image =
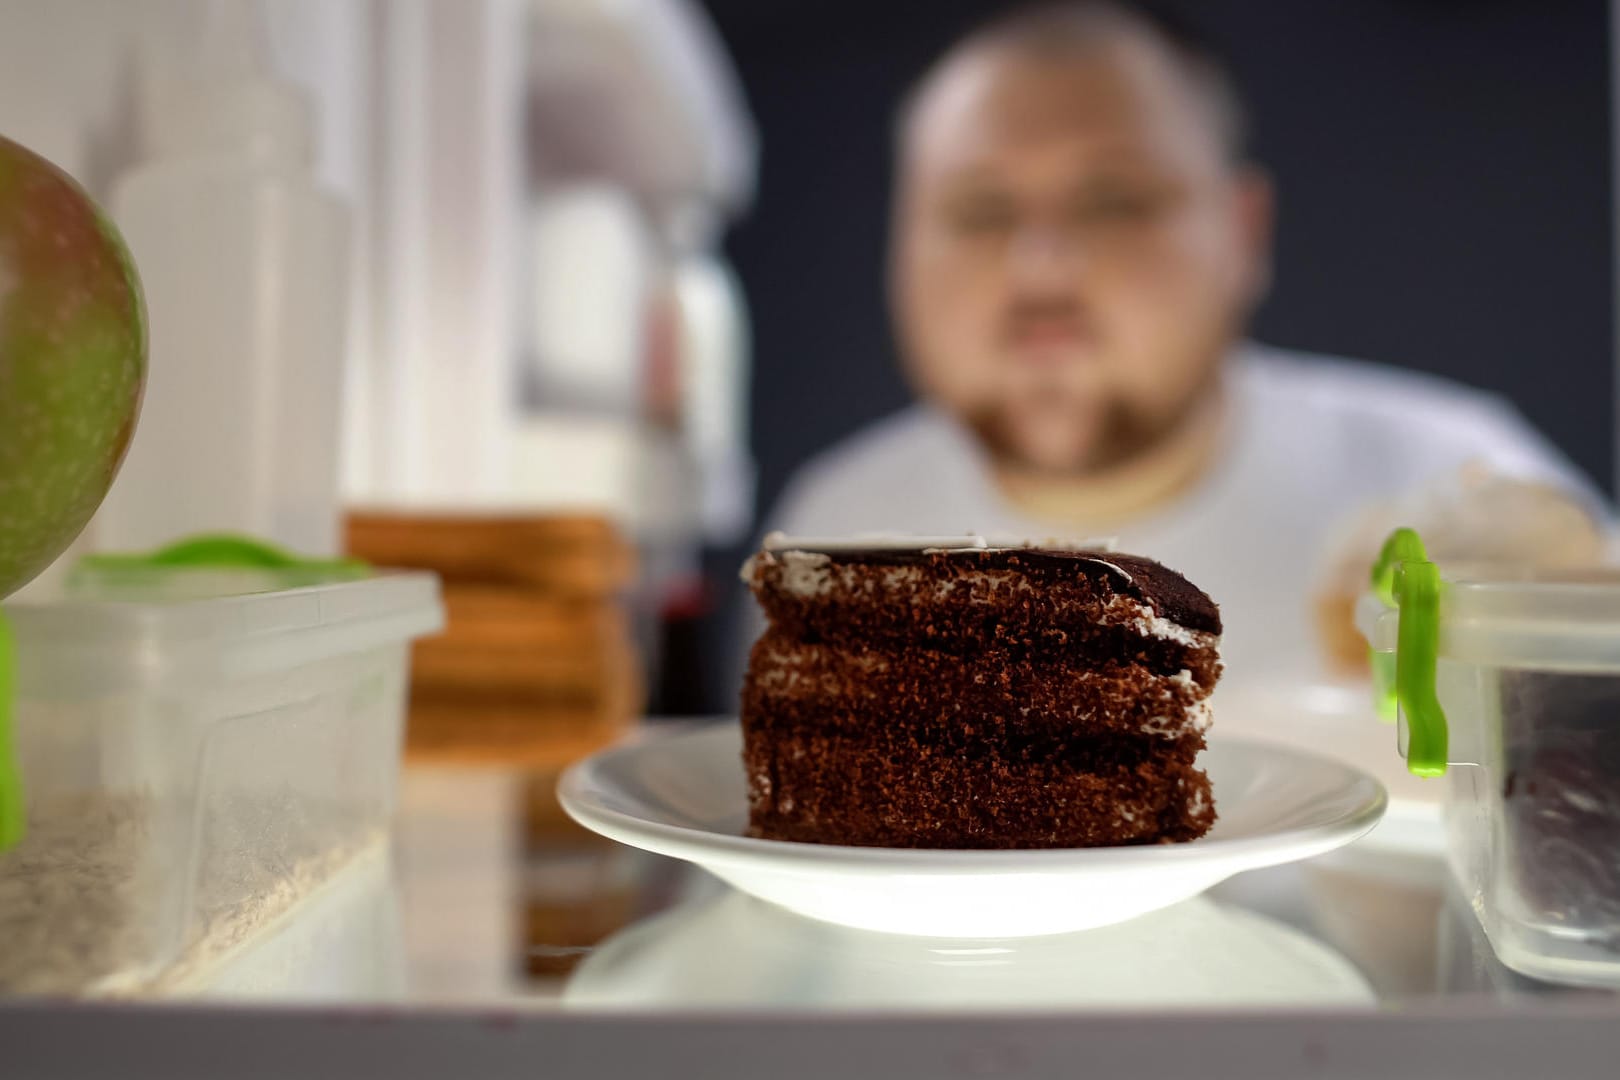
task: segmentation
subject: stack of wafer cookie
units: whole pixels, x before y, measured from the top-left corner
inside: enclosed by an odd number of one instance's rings
[[[442,577],[449,624],[445,634],[418,644],[414,658],[408,753],[416,759],[491,761],[545,768],[566,763],[612,740],[626,729],[642,708],[643,682],[624,599],[635,572],[634,551],[608,520],[588,515],[504,516],[451,516],[365,512],[351,514],[348,525],[349,551],[379,566],[431,569]]]

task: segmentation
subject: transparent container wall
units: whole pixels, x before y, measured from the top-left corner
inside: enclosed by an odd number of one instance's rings
[[[79,592],[67,603],[7,606],[16,642],[15,745],[30,823],[24,841],[0,857],[0,993],[117,994],[157,989],[179,992],[201,980],[354,861],[384,845],[393,810],[404,725],[410,641],[443,625],[436,582],[429,574],[386,574],[322,586],[174,601],[196,592],[196,581],[161,582],[140,601],[90,602]]]
[[[1525,975],[1562,982],[1620,987],[1620,675],[1505,668],[1442,661],[1437,688],[1451,724],[1453,761],[1448,816],[1453,869],[1501,961]]]
[[[290,678],[269,678],[209,694],[196,707],[213,719],[198,762],[195,845],[187,875],[192,883],[179,950],[162,981],[177,984],[212,967],[334,876],[357,857],[384,845],[394,804],[406,681],[406,648],[401,645],[307,665]]]
[[[155,701],[137,696],[81,696],[64,686],[59,694],[22,695],[14,704],[15,749],[25,786],[28,826],[24,841],[0,859],[0,993],[58,993],[147,981],[175,956],[184,933],[196,815],[197,769],[203,739],[199,726]]]
[[[359,855],[383,843],[394,804],[407,666],[404,643],[300,665],[293,670],[215,685],[174,685],[157,694],[104,698],[22,692],[16,704],[17,749],[31,821],[27,838],[0,862],[0,989],[17,993],[115,993],[183,982],[219,963]]]

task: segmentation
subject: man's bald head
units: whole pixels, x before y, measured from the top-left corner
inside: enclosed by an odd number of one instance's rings
[[[1220,361],[1238,335],[1268,276],[1269,188],[1244,158],[1245,125],[1235,89],[1218,57],[1185,32],[1121,2],[1081,0],[1007,15],[964,39],[938,62],[912,93],[902,117],[891,293],[908,369],[919,390],[979,432],[991,454],[1012,466],[1067,473],[1101,469],[1129,460],[1168,436],[1210,391]]]
[[[1222,54],[1193,27],[1157,9],[1118,0],[1071,0],[1019,8],[983,24],[958,41],[925,72],[903,97],[895,126],[903,145],[923,120],[933,95],[946,91],[953,77],[988,58],[1022,59],[1037,63],[1086,63],[1102,50],[1123,48],[1149,51],[1174,74],[1190,105],[1199,111],[1228,159],[1235,164],[1248,159],[1251,123],[1239,87]]]

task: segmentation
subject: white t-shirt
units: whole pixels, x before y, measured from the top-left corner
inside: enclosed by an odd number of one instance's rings
[[[1121,550],[1157,558],[1205,589],[1222,606],[1227,680],[1288,674],[1309,680],[1323,671],[1310,604],[1325,548],[1346,516],[1370,501],[1398,496],[1476,460],[1508,475],[1552,481],[1589,495],[1590,487],[1564,457],[1500,398],[1439,379],[1397,369],[1248,345],[1235,355],[1227,371],[1233,412],[1226,444],[1201,483],[1173,503],[1127,525],[1109,527]],[[817,456],[793,477],[768,524],[791,534],[825,536],[881,531],[940,535],[973,532],[1042,537],[1055,535],[1054,527],[1022,515],[996,491],[985,459],[971,434],[934,408],[916,405],[867,428]]]

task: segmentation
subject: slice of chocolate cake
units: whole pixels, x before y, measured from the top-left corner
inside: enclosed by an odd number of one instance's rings
[[[1209,722],[1208,697],[1219,676],[1219,611],[1209,597],[1178,574],[1146,558],[1100,551],[991,545],[980,538],[899,543],[798,541],[773,534],[742,573],[769,619],[768,628],[753,647],[741,705],[752,836],[868,847],[1029,848],[1137,844],[1189,840],[1205,833],[1216,818],[1208,779],[1195,763]]]

